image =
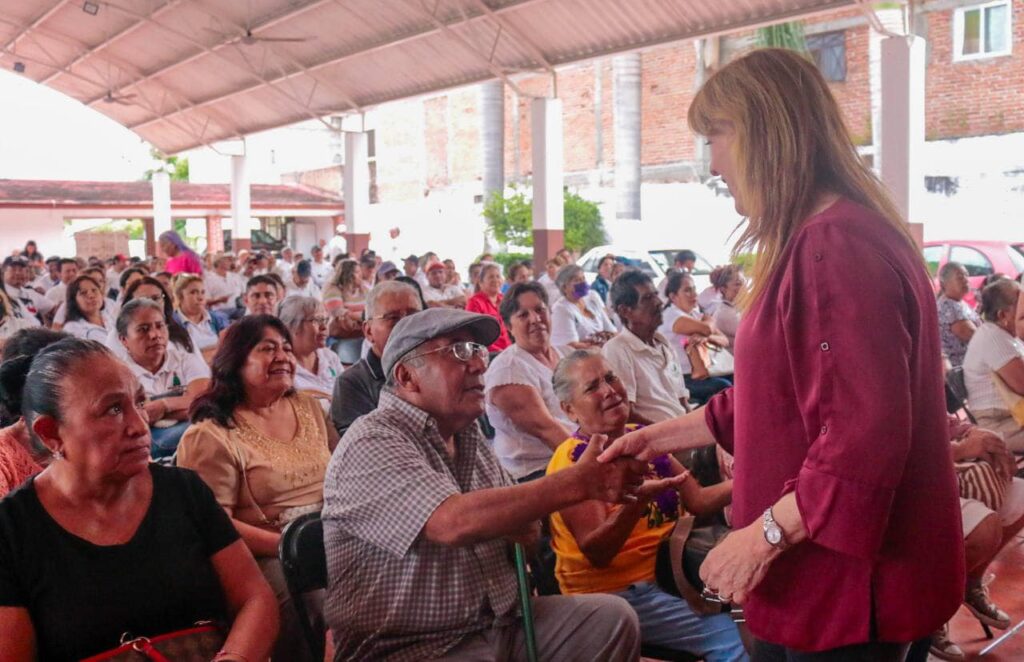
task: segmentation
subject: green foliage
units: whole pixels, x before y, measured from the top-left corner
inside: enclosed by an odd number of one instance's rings
[[[757,257],[757,253],[740,253],[732,256],[732,263],[736,264],[742,267],[743,271],[748,274],[752,273],[756,263]]]
[[[115,220],[105,224],[95,227],[89,231],[94,232],[127,233],[130,240],[140,240],[144,239],[144,225],[142,220],[138,219],[132,220]]]
[[[494,253],[494,261],[502,266],[502,271],[503,275],[507,274],[509,265],[515,263],[532,262],[533,258],[533,253],[524,253],[512,252],[510,253]]]
[[[756,42],[759,47],[772,48],[784,48],[807,54],[805,37],[802,22],[789,22],[768,26],[757,30]]]
[[[522,247],[533,246],[532,227],[532,200],[527,198],[524,192],[512,186],[507,197],[495,192],[485,206],[483,214],[495,239],[504,244]],[[569,191],[564,189],[563,209],[565,226],[564,239],[565,248],[581,253],[606,242],[601,213],[597,204]]]
[[[159,171],[164,171],[168,173],[171,181],[178,181],[189,182],[189,164],[187,158],[175,156],[166,156],[154,148],[150,148],[150,156],[156,161],[160,161],[163,165],[157,168],[146,170],[142,178],[146,181],[152,181],[153,175]]]

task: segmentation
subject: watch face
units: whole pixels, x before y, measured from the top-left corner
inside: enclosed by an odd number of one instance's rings
[[[782,538],[782,534],[780,529],[776,527],[769,527],[765,533],[767,541],[772,545],[777,545],[781,542]]]

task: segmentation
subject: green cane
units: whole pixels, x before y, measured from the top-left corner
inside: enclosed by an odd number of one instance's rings
[[[525,554],[522,545],[517,543],[515,547],[515,559],[522,612],[528,662],[537,662],[538,659],[529,586],[526,573]]]

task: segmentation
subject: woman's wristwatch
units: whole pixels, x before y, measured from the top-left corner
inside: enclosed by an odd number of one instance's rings
[[[774,519],[771,506],[764,511],[762,520],[764,536],[769,545],[778,550],[783,551],[789,547],[789,543],[786,541],[784,532]]]

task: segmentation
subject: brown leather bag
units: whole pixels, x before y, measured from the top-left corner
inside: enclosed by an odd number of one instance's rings
[[[122,643],[119,647],[85,659],[81,662],[209,662],[222,648],[226,638],[222,630],[217,626],[208,622],[200,622],[193,627],[149,638],[145,637],[130,638],[127,633],[122,636]]]
[[[691,370],[690,375],[692,380],[701,380],[706,379],[710,376],[709,367],[711,364],[710,352],[705,337],[697,335],[690,336],[686,345],[685,350],[691,366]]]

